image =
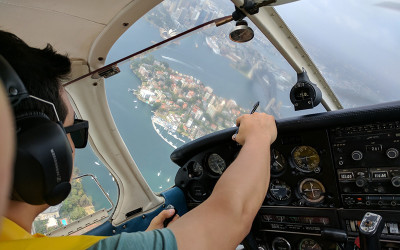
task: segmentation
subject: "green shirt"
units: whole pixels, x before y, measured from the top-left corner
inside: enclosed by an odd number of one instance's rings
[[[177,250],[177,245],[175,237],[171,230],[167,228],[162,228],[164,229],[160,229],[147,232],[123,233],[101,240],[89,248],[87,248],[91,250],[112,249],[145,249],[162,250]]]

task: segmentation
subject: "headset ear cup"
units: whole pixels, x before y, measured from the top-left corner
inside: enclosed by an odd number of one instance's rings
[[[71,184],[68,182],[62,182],[54,187],[49,194],[46,195],[45,200],[48,205],[52,206],[56,205],[60,203],[67,198],[71,190]]]
[[[17,133],[17,147],[18,147],[14,173],[13,199],[23,201],[33,205],[47,204],[51,205],[55,205],[59,203],[68,196],[71,189],[69,182],[71,178],[73,165],[72,154],[72,150],[67,137],[63,128],[60,124],[50,121],[47,116],[41,113],[29,113],[17,117],[16,121]]]
[[[17,149],[17,157],[15,162],[14,173],[13,198],[22,201],[26,202],[33,205],[40,205],[45,203],[43,195],[45,191],[44,183],[45,183],[43,172],[41,165],[27,152],[23,150]],[[26,167],[28,163],[30,167]]]

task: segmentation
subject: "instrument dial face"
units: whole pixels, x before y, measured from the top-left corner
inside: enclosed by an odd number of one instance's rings
[[[303,198],[307,201],[311,203],[316,203],[320,202],[324,199],[325,189],[322,183],[315,179],[311,178],[307,178],[302,181],[299,186],[299,192]]]
[[[273,240],[272,245],[272,249],[275,250],[291,250],[291,246],[290,244],[285,238],[281,237],[277,237]]]
[[[223,158],[219,155],[215,153],[212,154],[208,156],[207,162],[210,169],[214,174],[222,175],[223,172],[226,168],[226,164]]]
[[[294,149],[292,153],[293,161],[297,169],[298,169],[303,172],[309,173],[314,171],[315,172],[319,171],[319,168],[320,158],[317,151],[312,147],[308,146],[299,146]]]
[[[276,175],[282,172],[286,169],[287,163],[283,155],[278,151],[274,149],[272,149],[271,160],[271,173]]]
[[[276,200],[283,201],[288,200],[291,196],[292,191],[291,190],[290,186],[286,185],[286,183],[282,181],[276,179],[271,182],[269,190],[273,198],[278,199]]]
[[[203,171],[203,167],[197,162],[191,162],[188,166],[188,174],[190,178],[198,177],[202,175]]]
[[[312,239],[306,238],[301,241],[299,247],[300,250],[322,250],[321,246],[314,240]]]

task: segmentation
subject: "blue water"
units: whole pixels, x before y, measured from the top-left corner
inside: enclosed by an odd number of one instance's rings
[[[204,84],[212,87],[216,95],[229,99],[233,99],[241,106],[247,109],[251,108],[257,100],[261,100],[261,106],[265,106],[268,100],[265,100],[265,90],[262,91],[264,84],[258,84],[251,80],[245,77],[230,66],[231,62],[230,60],[222,56],[214,54],[211,49],[207,46],[204,35],[200,33],[195,34],[181,39],[179,45],[171,44],[153,52],[151,54],[161,61],[167,62],[171,68],[187,75],[191,75],[201,80]],[[142,18],[137,23],[128,30],[114,45],[107,58],[106,63],[110,63],[151,45],[152,43],[162,41],[158,29]],[[106,80],[106,82],[115,82],[113,77]],[[164,57],[175,59],[173,61],[169,60]],[[138,36],[138,34],[146,34],[146,36]],[[197,49],[194,44],[198,44]],[[107,90],[111,89],[107,85]]]
[[[147,104],[140,102],[127,89],[137,89],[142,82],[129,70],[129,62],[119,66],[121,73],[107,79],[106,84],[107,97],[112,114],[123,139],[145,179],[154,191],[161,191],[173,185],[176,172],[179,168],[168,158],[174,149],[168,144],[155,132],[151,123],[151,107]],[[215,94],[231,99],[235,99],[240,105],[249,108],[254,104],[255,99],[243,93],[253,94],[258,93],[257,89],[252,89],[255,85],[230,67],[228,59],[213,53],[211,49],[206,45],[204,35],[196,34],[180,41],[179,46],[174,43],[151,53],[157,60],[168,62],[171,68],[185,74],[194,76],[213,88]],[[111,62],[145,47],[154,42],[161,40],[158,29],[142,19],[116,42],[110,52],[106,62]],[[146,37],[138,38],[136,34],[143,34],[145,31]],[[226,91],[231,87],[234,91]],[[171,57],[174,61],[166,59]],[[231,72],[224,75],[223,72]],[[194,47],[197,42],[198,48]]]
[[[88,174],[93,174],[98,180],[104,189],[109,195],[114,204],[117,202],[118,196],[118,189],[116,184],[113,180],[108,170],[102,163],[94,154],[89,144],[83,149],[77,149],[75,152],[75,165],[79,170],[79,175]],[[107,200],[95,182],[89,177],[83,177],[81,180],[85,191],[87,195],[92,197],[94,206],[96,211],[103,208],[110,208],[111,204]]]
[[[154,191],[161,191],[173,185],[176,172],[179,168],[169,160],[169,156],[174,149],[160,137],[153,128],[151,121],[152,112],[150,106],[138,100],[128,89],[137,89],[141,84],[140,80],[130,71],[128,63],[121,66],[121,73],[107,80],[106,89],[110,108],[119,131],[142,174],[150,186]]]

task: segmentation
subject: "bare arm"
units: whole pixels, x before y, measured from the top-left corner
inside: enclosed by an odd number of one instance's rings
[[[253,220],[263,202],[269,185],[270,163],[270,146],[276,138],[277,133],[274,118],[265,114],[255,113],[251,115],[245,115],[238,118],[237,122],[241,127],[235,140],[243,146],[236,160],[231,164],[218,181],[210,197],[200,205],[186,214],[169,226],[174,233],[179,249],[234,249],[250,231]]]

